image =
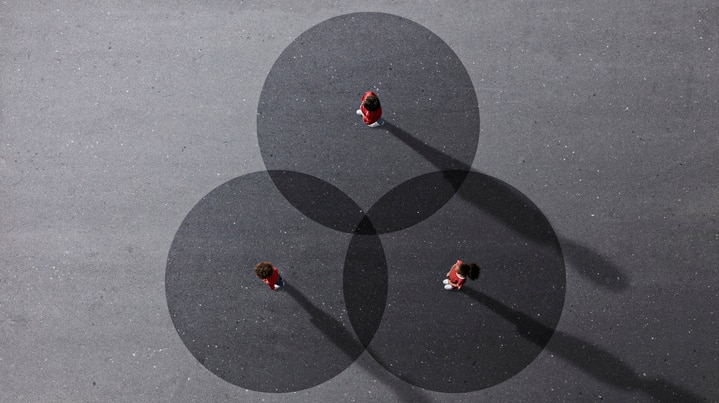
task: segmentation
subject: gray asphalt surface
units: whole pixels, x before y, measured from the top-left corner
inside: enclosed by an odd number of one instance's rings
[[[716,59],[719,7],[712,1],[608,2],[583,1],[437,2],[218,1],[178,2],[3,2],[0,6],[0,373],[0,401],[202,401],[293,402],[316,401],[510,402],[525,401],[718,401],[719,325],[716,312],[719,305],[719,78]],[[258,109],[266,78],[283,51],[307,30],[334,17],[357,12],[382,12],[410,20],[439,37],[459,57],[475,89],[480,118],[479,139],[472,169],[494,184],[506,183],[532,201],[551,224],[564,258],[566,280],[563,311],[546,346],[535,337],[554,329],[518,306],[506,306],[481,279],[467,284],[467,299],[512,328],[516,337],[543,346],[534,360],[506,380],[481,390],[450,393],[417,387],[411,375],[396,377],[384,368],[385,345],[359,355],[316,386],[284,393],[250,390],[227,381],[201,364],[180,337],[170,314],[166,285],[167,260],[180,225],[203,198],[229,181],[266,170],[258,137]],[[312,337],[327,338],[353,359],[357,352],[342,309],[325,311],[301,279],[286,296],[288,310],[315,322]],[[407,258],[402,245],[420,246],[426,231],[418,229],[376,237],[385,243],[388,265]],[[371,192],[350,193],[362,208],[392,186],[376,187],[372,175],[361,176],[353,191],[365,184]],[[428,118],[405,110],[394,119],[415,134]],[[345,252],[319,249],[307,262],[343,262]],[[321,161],[300,160],[306,172],[330,181]],[[292,237],[296,249],[317,248],[318,238]],[[374,84],[396,105],[391,81]],[[258,279],[246,284],[276,298]],[[393,38],[422,50],[417,37]],[[366,88],[347,88],[350,103]],[[282,250],[282,243],[268,240],[267,250]],[[325,244],[350,242],[344,233]],[[342,300],[341,293],[326,293],[329,301]],[[361,68],[347,59],[338,68]],[[333,48],[315,47],[314,52],[332,54]],[[394,94],[412,92],[398,86]]]

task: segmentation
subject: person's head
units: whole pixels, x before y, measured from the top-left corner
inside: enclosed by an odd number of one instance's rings
[[[262,279],[266,279],[271,277],[273,273],[273,266],[271,263],[267,262],[260,262],[255,266],[254,271],[258,278]]]
[[[463,263],[457,268],[457,272],[460,276],[474,280],[478,278],[480,273],[480,269],[478,265],[474,263],[466,264],[468,263]]]
[[[362,105],[369,111],[374,111],[379,109],[381,105],[380,104],[379,98],[373,95],[368,95],[364,100]]]

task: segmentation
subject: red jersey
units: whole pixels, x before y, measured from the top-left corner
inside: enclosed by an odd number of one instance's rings
[[[374,92],[370,91],[366,91],[363,95],[360,102],[360,109],[362,113],[363,121],[366,125],[372,124],[379,120],[382,115],[382,111],[381,107],[374,111],[367,110],[363,104],[364,100],[369,96],[377,96]]]
[[[262,279],[263,282],[268,285],[271,290],[274,290],[274,287],[277,282],[279,278],[279,274],[277,268],[273,266],[273,271],[272,275],[268,278],[264,279]]]
[[[448,278],[451,284],[455,286],[458,290],[461,289],[467,278],[460,278],[457,273],[457,269],[462,263],[461,259],[457,261],[452,267],[447,275]]]

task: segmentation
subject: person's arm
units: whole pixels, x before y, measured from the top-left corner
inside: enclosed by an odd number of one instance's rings
[[[273,273],[270,278],[267,279],[267,284],[270,289],[274,291],[277,283],[279,279],[279,273],[277,268],[273,266]]]
[[[452,270],[456,270],[457,268],[461,263],[461,262],[459,259],[450,269],[446,275],[448,277],[449,277]]]
[[[367,109],[363,106],[361,106],[361,110],[363,113],[362,117],[365,124],[369,124],[370,120],[370,112],[366,110]]]

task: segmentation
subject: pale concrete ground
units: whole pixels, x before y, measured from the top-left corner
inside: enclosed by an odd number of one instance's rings
[[[716,50],[719,7],[711,1],[661,2],[398,2],[394,1],[332,2],[170,2],[150,6],[139,2],[7,2],[0,4],[0,148],[2,213],[0,217],[0,395],[4,401],[602,401],[651,400],[644,380],[658,379],[711,401],[719,399],[717,323],[719,242],[718,89]],[[280,395],[248,391],[220,380],[196,361],[181,342],[168,315],[164,285],[166,257],[177,228],[191,208],[212,189],[234,177],[264,169],[256,137],[256,109],[264,79],[281,51],[303,32],[330,17],[357,11],[383,11],[413,20],[440,36],[463,60],[476,89],[481,117],[481,136],[474,168],[513,185],[538,205],[559,234],[567,264],[566,305],[554,339],[531,365],[507,382],[472,394],[443,394],[414,388],[387,374],[366,355],[335,378],[310,390]]]

